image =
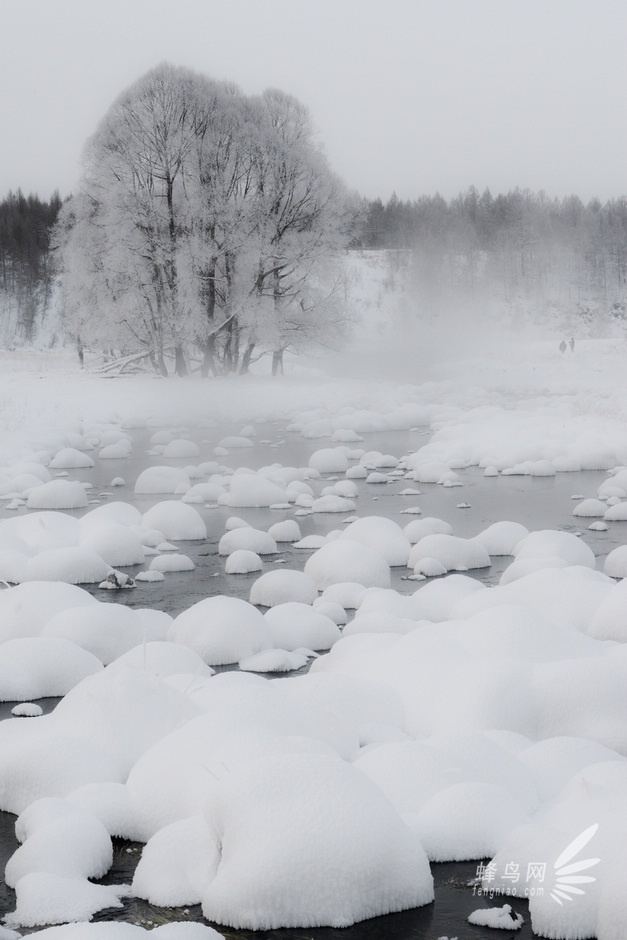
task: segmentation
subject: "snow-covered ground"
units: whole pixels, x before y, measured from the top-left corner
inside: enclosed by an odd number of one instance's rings
[[[132,893],[162,907],[200,904],[209,921],[240,928],[339,926],[428,903],[434,895],[429,860],[484,859],[482,892],[527,896],[534,932],[556,938],[622,939],[627,913],[622,883],[627,857],[626,547],[599,564],[586,539],[588,525],[619,531],[627,514],[627,347],[619,340],[583,340],[562,355],[558,336],[540,341],[517,337],[439,344],[433,353],[404,351],[393,379],[379,379],[370,356],[354,369],[293,366],[284,378],[161,380],[146,375],[106,380],[80,370],[66,353],[2,354],[0,374],[0,577],[11,585],[0,593],[0,699],[24,703],[47,696],[64,696],[52,714],[24,705],[0,726],[0,809],[16,814],[20,847],[7,864],[6,880],[18,897],[2,937],[17,929],[86,920]],[[574,505],[582,534],[526,527],[505,517],[472,539],[421,513],[420,494],[432,487],[457,487],[470,465],[490,477],[599,471],[599,485]],[[193,565],[184,547],[206,535],[207,504],[230,512],[218,550],[230,577],[259,572],[248,601],[227,594],[208,596],[176,616],[98,601],[79,584],[123,584],[122,568],[140,566],[147,581]],[[87,484],[93,464],[130,457],[136,430],[149,435],[151,468],[126,484],[151,505],[144,511],[114,495],[93,494]],[[311,447],[306,466],[249,468],[249,458],[273,421]],[[114,835],[146,843],[132,885],[93,884],[110,868]],[[358,494],[379,484],[405,491],[403,523],[382,517]],[[377,433],[430,427],[429,442],[404,455],[374,451]],[[267,564],[284,541],[308,553],[303,571]],[[495,556],[511,557],[499,584],[488,588],[465,572],[490,565]],[[339,520],[327,536],[303,538],[299,525],[312,513]],[[180,923],[160,928],[159,937],[211,937],[210,927]],[[92,938],[103,924],[42,930],[41,937]],[[196,441],[221,425],[238,428],[205,454]],[[289,518],[261,529],[248,520],[276,506]],[[140,927],[108,924],[107,938],[139,936]],[[308,674],[267,680],[263,672],[295,671],[310,660]],[[404,594],[390,587],[399,569],[411,578]],[[240,664],[240,671],[213,672],[228,663]]]

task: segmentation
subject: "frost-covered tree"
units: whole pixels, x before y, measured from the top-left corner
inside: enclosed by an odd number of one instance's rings
[[[273,358],[273,373],[280,369],[285,349],[314,342],[329,343],[338,332],[334,326],[343,318],[338,303],[341,276],[330,262],[348,242],[354,214],[340,182],[329,169],[325,156],[315,142],[307,110],[293,97],[274,89],[264,93],[258,101],[259,131],[255,150],[254,201],[256,260],[254,296],[250,309],[243,369],[258,342],[271,347]]]
[[[80,195],[72,200],[58,233],[63,263],[66,322],[73,335],[90,336],[88,310],[98,311],[99,328],[120,343],[146,349],[157,371],[167,374],[166,357],[172,355],[179,375],[187,371],[188,351],[195,346],[203,355],[203,372],[245,370],[256,347],[280,357],[295,331],[303,338],[329,332],[329,318],[322,303],[324,274],[346,235],[343,189],[330,170],[313,137],[305,108],[282,92],[268,92],[259,99],[246,98],[232,85],[215,82],[187,70],[162,64],[126,91],[113,105],[85,150],[85,170]]]

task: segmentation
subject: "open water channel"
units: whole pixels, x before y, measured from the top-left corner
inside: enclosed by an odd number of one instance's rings
[[[458,471],[463,486],[445,487],[434,484],[414,484],[399,476],[379,485],[356,481],[360,491],[354,516],[383,515],[402,525],[421,516],[402,514],[402,510],[418,505],[424,516],[436,516],[450,523],[456,536],[473,537],[495,521],[518,521],[530,530],[555,529],[581,534],[596,556],[599,570],[607,553],[627,540],[627,523],[609,523],[607,532],[586,529],[591,521],[572,516],[576,498],[595,497],[600,483],[608,476],[604,471],[560,473],[553,477],[507,476],[485,478],[481,469],[473,467]],[[229,937],[271,940],[411,940],[510,938],[532,939],[526,902],[522,899],[476,896],[469,884],[477,873],[478,861],[431,865],[436,885],[435,902],[422,908],[368,920],[346,929],[277,930],[266,932],[235,931],[212,925]],[[266,529],[275,522],[294,517],[294,509],[240,509],[195,505],[207,524],[208,538],[200,542],[180,542],[178,547],[194,561],[194,571],[167,573],[162,582],[138,582],[135,590],[105,591],[93,586],[87,587],[100,601],[161,609],[174,616],[209,595],[226,594],[248,600],[251,585],[260,574],[227,575],[217,547],[229,515],[239,515],[256,528]],[[175,436],[188,436],[201,446],[201,455],[194,463],[214,459],[224,466],[257,469],[277,462],[284,466],[306,467],[313,451],[330,445],[328,439],[306,440],[278,422],[258,425],[254,447],[230,451],[229,457],[215,457],[213,450],[224,436],[241,433],[241,427],[174,428]],[[190,460],[171,461],[149,454],[152,430],[131,431],[134,443],[132,457],[122,460],[97,460],[95,469],[70,471],[69,478],[89,482],[92,504],[121,499],[144,511],[163,497],[135,496],[134,482],[145,467],[162,464],[188,465]],[[94,920],[121,920],[151,927],[170,920],[202,920],[201,908],[157,909],[138,899],[125,899],[123,909],[101,912]],[[364,434],[364,442],[352,446],[401,457],[415,451],[429,440],[426,428],[407,431]],[[468,925],[467,915],[478,908],[500,906],[506,902],[526,919],[522,928],[515,932]],[[117,840],[113,867],[102,883],[129,883],[142,846]],[[325,534],[342,526],[345,514],[318,514],[297,517],[302,535]],[[301,571],[310,553],[281,543],[278,554],[263,561],[265,572],[278,563]],[[0,812],[0,871],[16,847],[13,815]],[[467,573],[486,584],[495,585],[512,558],[494,558],[492,566]],[[408,569],[392,569],[393,587],[401,593],[411,594],[426,582],[407,581]],[[0,887],[0,916],[14,907],[14,893],[2,883]],[[0,718],[10,719],[11,703],[0,705]],[[420,496],[399,496],[408,485],[421,491]],[[40,702],[46,712],[55,707],[55,699]],[[123,477],[125,486],[110,487],[114,477]],[[132,576],[139,568],[123,569]]]

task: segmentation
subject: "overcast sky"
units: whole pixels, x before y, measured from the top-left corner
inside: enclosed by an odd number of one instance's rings
[[[586,200],[596,196],[604,200],[627,192],[627,3],[623,0],[0,0],[0,198],[16,188],[48,198],[56,187],[64,197],[77,186],[83,145],[118,94],[156,64],[166,61],[237,83],[246,94],[277,86],[307,105],[333,168],[352,189],[368,197],[412,199],[438,191],[448,199],[471,185],[497,193],[519,186],[561,197],[574,192]]]

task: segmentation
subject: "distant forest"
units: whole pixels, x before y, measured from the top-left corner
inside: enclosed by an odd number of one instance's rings
[[[54,194],[49,202],[43,201],[34,195],[24,196],[19,189],[17,193],[10,192],[0,203],[0,343],[5,346],[15,342],[32,343],[51,308],[55,276],[51,244],[52,234],[62,202],[58,193]]]
[[[555,326],[600,335],[627,318],[627,196],[622,196],[603,203],[595,199],[586,204],[576,195],[560,199],[527,190],[515,190],[494,197],[488,190],[480,193],[473,187],[448,202],[439,195],[425,196],[412,202],[399,200],[394,194],[386,205],[380,199],[368,203],[362,228],[355,240],[355,248],[394,251],[405,257],[406,280],[418,311],[437,315],[439,309],[452,309],[457,304],[485,305],[498,317],[505,315],[550,321]]]
[[[523,316],[533,309],[536,317],[554,314],[570,328],[581,324],[591,334],[603,332],[610,323],[627,320],[627,195],[602,203],[596,199],[585,204],[575,195],[559,199],[521,189],[495,196],[472,187],[449,202],[438,194],[404,202],[395,195],[387,202],[363,200],[363,210],[352,241],[352,251],[386,251],[399,260],[395,268],[404,270],[405,290],[413,295],[415,315],[438,315],[438,310],[464,300],[508,309],[510,314]],[[63,201],[57,193],[49,201],[11,191],[0,203],[0,344],[28,343],[45,336],[47,342],[54,341],[56,324],[53,231]]]

